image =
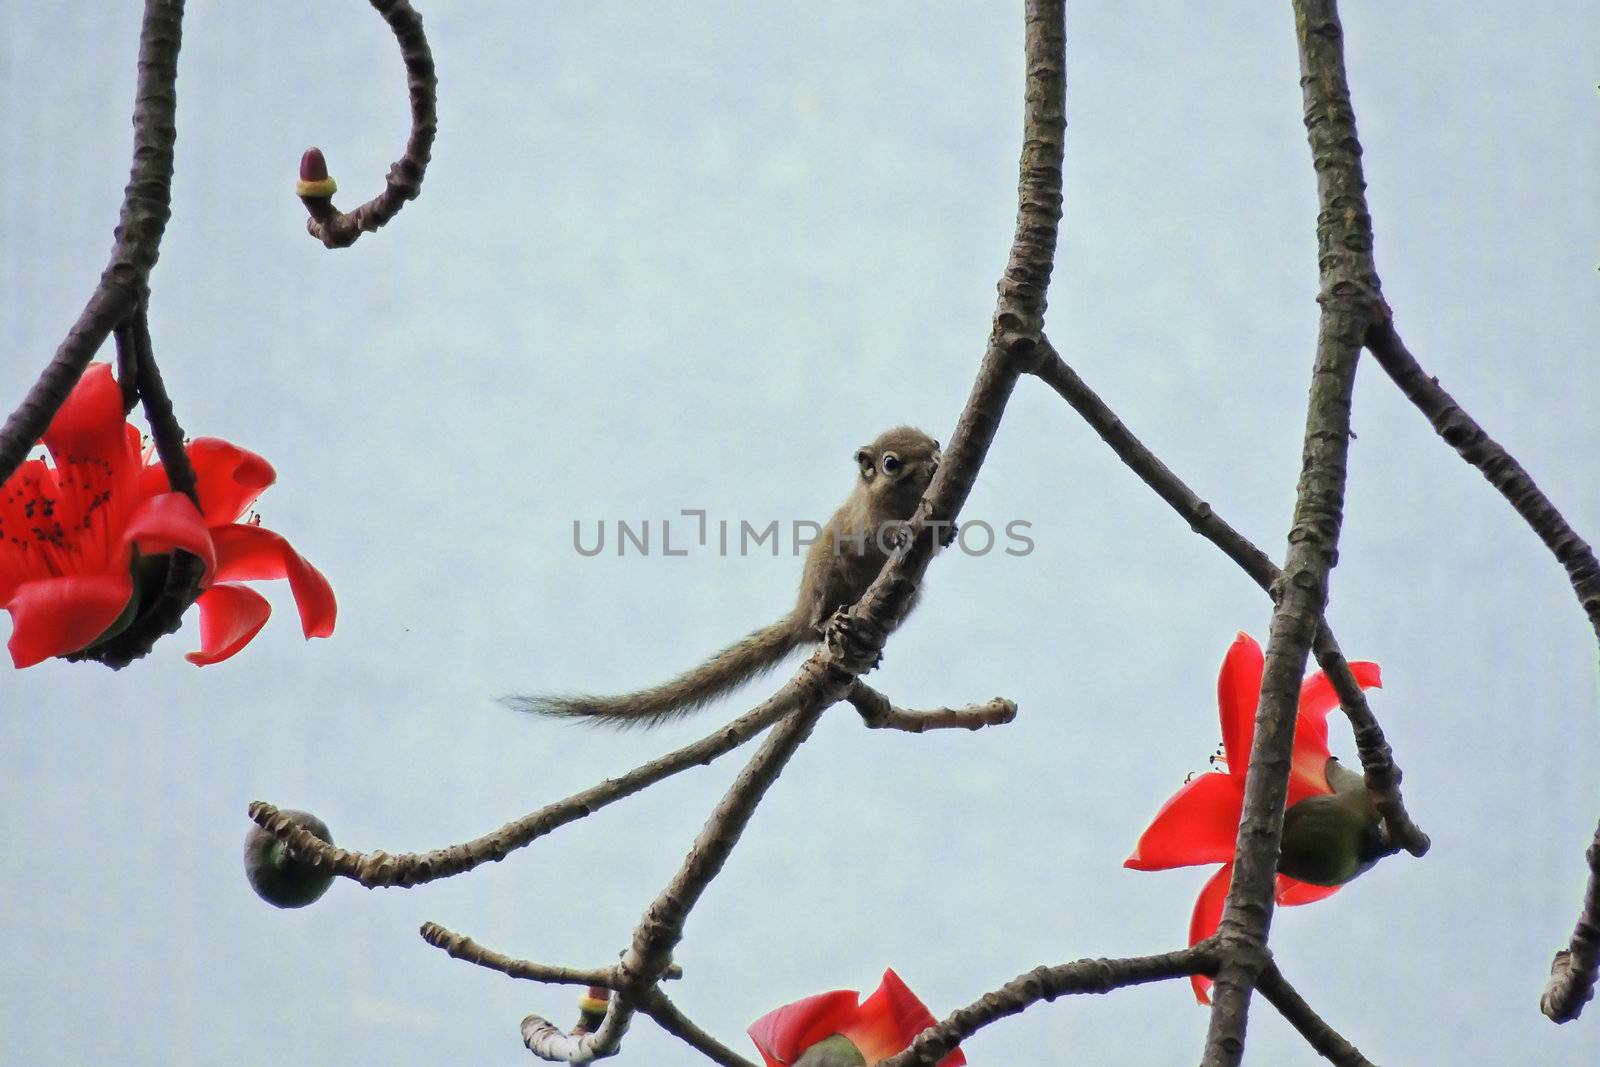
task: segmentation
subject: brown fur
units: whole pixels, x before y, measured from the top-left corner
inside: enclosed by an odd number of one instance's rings
[[[889,555],[883,550],[893,542],[879,530],[910,518],[930,483],[939,459],[939,444],[919,430],[904,426],[889,430],[856,452],[857,474],[855,488],[808,550],[796,605],[784,618],[755,632],[696,667],[661,685],[619,696],[515,696],[506,701],[518,710],[625,726],[653,725],[686,715],[738,685],[765,673],[796,649],[819,640],[834,612],[857,601],[881,570]]]

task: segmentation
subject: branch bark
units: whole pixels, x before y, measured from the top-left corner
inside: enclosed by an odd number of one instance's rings
[[[252,821],[287,844],[295,857],[341,877],[353,879],[368,887],[409,887],[462,873],[489,861],[497,862],[550,832],[687,769],[708,764],[764,730],[790,710],[783,692],[696,742],[546,806],[471,841],[422,853],[355,852],[334,847],[304,829],[271,803],[254,801],[247,810]]]
[[[1319,1016],[1284,977],[1275,963],[1269,963],[1259,976],[1257,989],[1305,1039],[1317,1053],[1339,1067],[1375,1067],[1357,1048],[1341,1036]]]
[[[1221,517],[1149,449],[1063,359],[1046,338],[1046,355],[1035,374],[1065,399],[1140,479],[1189,523],[1191,529],[1217,546],[1265,591],[1272,595],[1282,573],[1267,555]],[[1320,666],[1333,684],[1352,727],[1367,786],[1384,821],[1385,831],[1393,844],[1419,857],[1427,852],[1431,842],[1406,811],[1399,787],[1402,777],[1383,732],[1325,619],[1321,621],[1313,647]]]
[[[905,732],[918,733],[939,729],[958,729],[977,730],[986,726],[1006,724],[1014,720],[1017,712],[1016,703],[1002,698],[995,698],[981,705],[971,705],[959,709],[943,708],[927,710],[908,710],[895,707],[888,697],[857,679],[845,696],[859,713],[864,725],[871,729],[893,729]]]
[[[1320,205],[1317,221],[1321,317],[1311,388],[1302,469],[1288,553],[1277,588],[1238,838],[1232,884],[1217,935],[1220,962],[1202,1067],[1235,1067],[1242,1059],[1251,990],[1270,961],[1266,950],[1300,684],[1306,657],[1327,604],[1329,575],[1337,556],[1349,443],[1351,390],[1362,342],[1381,307],[1354,116],[1345,75],[1341,29],[1334,0],[1294,0],[1305,115]]]
[[[1399,388],[1426,417],[1440,437],[1481,474],[1505,498],[1564,567],[1580,606],[1600,638],[1600,564],[1589,545],[1573,528],[1519,462],[1494,440],[1416,360],[1395,329],[1392,314],[1385,306],[1383,317],[1369,329],[1366,341],[1369,350]],[[1541,1000],[1541,1011],[1558,1024],[1576,1019],[1593,996],[1600,969],[1600,831],[1599,827],[1586,855],[1590,875],[1569,946],[1555,953],[1550,977]]]
[[[108,264],[82,312],[23,401],[0,428],[0,484],[10,478],[49,425],[107,335],[135,311],[146,289],[170,212],[175,136],[177,58],[180,46],[183,0],[147,0],[141,28],[135,96],[133,159]]]
[[[408,93],[412,125],[402,157],[391,165],[383,192],[347,214],[332,206],[332,184],[325,194],[300,196],[309,214],[306,230],[330,249],[351,246],[363,233],[377,230],[393,218],[408,201],[418,198],[437,130],[437,82],[431,50],[423,30],[421,17],[406,0],[369,0],[396,37],[407,73]]]
[[[1019,1013],[1039,1001],[1052,1001],[1059,996],[1084,993],[1103,994],[1115,989],[1201,973],[1209,973],[1216,962],[1209,952],[1210,941],[1189,948],[1158,955],[1113,960],[1087,959],[1052,967],[1041,966],[1023,974],[953,1013],[918,1036],[905,1051],[883,1061],[878,1067],[931,1067],[968,1037],[995,1020]]]

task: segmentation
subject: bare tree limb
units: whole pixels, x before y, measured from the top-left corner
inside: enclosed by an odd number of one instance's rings
[[[1211,972],[1215,965],[1209,940],[1189,948],[1158,955],[1113,960],[1087,959],[1053,967],[1041,966],[1023,974],[950,1015],[918,1036],[904,1052],[883,1061],[878,1067],[930,1067],[980,1029],[1001,1018],[1019,1013],[1037,1002],[1074,994],[1101,994],[1129,986]]]
[[[1035,374],[1065,399],[1140,479],[1190,524],[1191,529],[1217,546],[1266,592],[1273,593],[1282,573],[1268,556],[1221,517],[1150,450],[1045,340],[1046,355]],[[1392,842],[1419,857],[1428,852],[1430,838],[1410,819],[1399,790],[1402,776],[1380,726],[1324,618],[1312,648],[1338,694],[1344,711],[1352,725],[1367,784]]]
[[[1306,1040],[1317,1053],[1339,1067],[1375,1067],[1357,1048],[1348,1042],[1319,1016],[1284,977],[1275,963],[1269,962],[1258,978],[1257,989]]]
[[[1403,393],[1427,417],[1437,433],[1500,492],[1564,567],[1575,593],[1596,634],[1600,637],[1600,565],[1588,543],[1577,534],[1524,468],[1475,421],[1438,382],[1423,370],[1398,334],[1387,307],[1383,318],[1368,330],[1366,345]],[[1556,1023],[1575,1020],[1593,995],[1600,968],[1600,832],[1600,827],[1586,854],[1590,875],[1569,948],[1558,951],[1553,961],[1551,976],[1541,1000],[1541,1010]]]
[[[133,159],[109,263],[80,315],[34,386],[0,429],[0,484],[9,479],[47,428],[109,332],[132,314],[143,296],[170,213],[176,104],[176,64],[181,41],[183,0],[146,0],[141,30],[135,95]]]
[[[647,908],[617,969],[622,980],[611,1008],[588,1049],[594,1055],[606,1055],[617,1048],[635,1004],[646,998],[671,962],[671,953],[682,939],[686,920],[708,885],[719,873],[758,805],[827,706],[839,698],[849,683],[849,676],[834,670],[804,676],[800,686],[809,690],[789,717],[777,724],[707,820],[679,871]],[[813,655],[812,662],[830,656],[825,650]],[[814,678],[823,684],[804,684]]]
[[[1302,469],[1288,554],[1277,586],[1230,890],[1217,935],[1220,960],[1202,1067],[1235,1067],[1242,1059],[1250,995],[1269,959],[1266,950],[1300,684],[1307,655],[1327,604],[1329,575],[1337,555],[1348,456],[1351,394],[1356,366],[1367,329],[1376,320],[1381,305],[1354,117],[1344,70],[1342,32],[1333,0],[1294,0],[1305,114],[1320,205],[1317,221],[1321,316],[1308,411]]]
[[[402,157],[391,165],[383,192],[347,214],[335,209],[331,198],[335,188],[319,149],[308,150],[305,160],[316,159],[321,170],[320,181],[307,182],[306,163],[302,162],[301,200],[308,210],[307,231],[330,249],[348,247],[364,232],[376,231],[396,215],[407,202],[419,196],[437,129],[437,82],[432,54],[423,29],[421,17],[406,0],[369,0],[396,37],[407,72],[408,91],[412,126]]]
[[[127,325],[134,355],[135,387],[141,400],[154,445],[173,491],[184,493],[200,509],[201,503],[197,494],[195,473],[185,447],[185,434],[177,419],[154,356],[148,323],[148,292],[145,292]]]
[[[982,705],[972,705],[959,709],[943,708],[921,711],[906,710],[893,706],[888,697],[857,679],[844,697],[858,710],[864,724],[871,729],[892,729],[919,734],[928,730],[954,728],[977,730],[985,726],[1005,724],[1015,720],[1017,709],[1015,702],[996,697]]]
[[[722,1067],[758,1067],[754,1063],[725,1046],[686,1017],[658,987],[652,987],[638,1005],[639,1010],[647,1015],[667,1032],[677,1037]]]
[[[559,827],[568,824],[689,768],[708,764],[767,728],[789,709],[782,701],[770,700],[696,742],[539,809],[471,841],[422,853],[355,852],[330,846],[287,817],[278,807],[260,800],[250,804],[249,818],[287,844],[295,857],[338,876],[353,879],[368,887],[409,887],[466,872],[486,862],[496,862]]]
[[[510,957],[485,947],[469,937],[455,933],[437,923],[425,922],[418,931],[425,942],[454,958],[517,978],[547,983],[615,988],[618,982],[614,966],[602,969],[584,969],[547,965]],[[676,977],[670,972],[663,977]]]

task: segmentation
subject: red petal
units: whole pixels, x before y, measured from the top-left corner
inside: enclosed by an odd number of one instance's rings
[[[1231,883],[1232,863],[1223,865],[1208,881],[1200,892],[1192,915],[1189,940],[1191,946],[1214,934],[1218,928]],[[1213,980],[1203,975],[1193,975],[1190,981],[1200,1004],[1210,1004],[1209,991]]]
[[[133,458],[126,446],[125,423],[120,386],[114,380],[109,364],[91,363],[42,436],[58,468],[75,461],[104,461],[117,468],[127,465]]]
[[[217,581],[288,578],[306,637],[328,637],[333,631],[336,618],[336,601],[330,584],[318,570],[297,553],[281,535],[261,527],[247,524],[234,524],[216,527],[211,531],[216,547]]]
[[[859,1006],[859,993],[851,990],[839,990],[813,996],[781,1007],[763,1016],[750,1026],[747,1032],[763,1056],[767,1067],[786,1067],[794,1062],[809,1046],[843,1030],[855,1016]]]
[[[1275,898],[1278,904],[1284,906],[1298,906],[1308,904],[1326,898],[1338,890],[1341,886],[1321,886],[1299,881],[1279,873],[1276,877]]]
[[[870,1064],[904,1050],[921,1033],[936,1022],[932,1014],[891,968],[884,972],[879,988],[862,1003],[856,1017],[842,1033],[851,1040]],[[940,1062],[940,1067],[966,1063],[958,1050],[954,1050]]]
[[[124,545],[135,545],[145,554],[158,554],[180,548],[199,557],[206,563],[201,583],[202,587],[210,583],[216,568],[216,555],[211,534],[197,509],[188,497],[180,493],[168,492],[144,500],[134,510],[122,535]]]
[[[1240,632],[1227,653],[1218,680],[1219,711],[1228,773],[1242,782],[1247,771],[1256,711],[1259,702],[1264,658],[1260,646],[1247,634]]]
[[[1141,836],[1134,851],[1123,866],[1138,870],[1157,870],[1233,860],[1243,799],[1242,780],[1230,774],[1208,772],[1192,779],[1164,805]]]
[[[1338,706],[1338,697],[1325,673],[1319,670],[1310,674],[1302,684],[1298,710],[1300,716],[1325,721],[1327,714]],[[1381,688],[1381,675],[1379,665],[1368,661],[1354,661],[1347,664],[1361,689]]]
[[[79,575],[46,578],[20,583],[5,606],[13,619],[13,630],[8,646],[16,668],[25,668],[51,657],[70,653],[88,646],[118,619],[133,594],[131,578],[125,574]]]
[[[268,602],[258,594],[244,586],[221,582],[206,589],[197,600],[200,610],[201,649],[187,654],[186,659],[199,667],[227,660],[249,643],[265,624],[272,611]]]
[[[1327,716],[1338,704],[1338,698],[1331,683],[1322,671],[1316,671],[1307,677],[1301,686],[1292,758],[1293,762],[1287,804],[1291,806],[1307,796],[1330,792],[1325,773],[1326,762],[1329,756]],[[1349,664],[1359,686],[1363,689],[1382,687],[1378,664],[1358,660]]]
[[[276,478],[275,470],[263,457],[219,438],[195,438],[186,448],[196,474],[197,492],[207,525],[216,526],[235,522]]]

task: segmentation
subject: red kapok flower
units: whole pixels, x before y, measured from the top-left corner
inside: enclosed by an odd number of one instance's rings
[[[164,469],[146,456],[137,427],[124,420],[121,392],[107,364],[90,365],[42,437],[51,460],[27,459],[0,490],[0,602],[13,618],[9,647],[16,668],[88,649],[120,632],[138,615],[140,591],[135,576],[141,561],[180,549],[199,557],[204,565],[199,600],[202,649],[186,657],[199,666],[230,658],[254,637],[271,613],[265,598],[236,582],[243,579],[288,578],[306,638],[329,636],[334,626],[337,605],[327,580],[274,532],[237,521],[276,475],[262,457],[217,438],[198,438],[186,447],[196,474],[199,510],[186,495],[171,491]]]
[[[1157,870],[1217,862],[1224,864],[1202,888],[1191,919],[1189,944],[1195,944],[1216,932],[1229,890],[1264,661],[1262,649],[1249,635],[1240,632],[1228,651],[1217,681],[1225,770],[1197,775],[1167,801],[1144,832],[1124,866],[1139,870]],[[1316,671],[1304,680],[1298,705],[1286,809],[1308,798],[1335,793],[1329,779],[1328,714],[1339,700],[1324,672]],[[1274,896],[1280,906],[1304,905],[1331,895],[1340,886],[1312,884],[1279,873]],[[1381,686],[1379,666],[1370,662],[1350,662],[1352,673],[1363,689]],[[1191,979],[1198,1001],[1208,1004],[1211,979],[1198,974]]]
[[[841,990],[812,996],[772,1011],[752,1024],[747,1031],[763,1056],[765,1067],[793,1067],[807,1050],[832,1038],[843,1038],[860,1054],[862,1062],[869,1067],[904,1050],[923,1031],[936,1023],[932,1015],[892,969],[887,969],[877,990],[863,1002],[856,990]],[[962,1067],[967,1061],[958,1048],[945,1056],[937,1067]]]

